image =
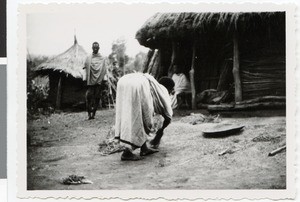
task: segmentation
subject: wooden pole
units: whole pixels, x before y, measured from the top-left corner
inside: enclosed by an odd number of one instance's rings
[[[286,150],[286,145],[285,145],[281,147],[279,147],[279,148],[274,150],[268,154],[268,156],[272,156],[276,155],[276,154],[281,152],[282,151]]]
[[[143,73],[150,73],[148,71],[149,67],[149,63],[151,62],[152,57],[154,53],[154,50],[152,49],[151,48],[148,52],[147,57],[144,63],[143,68]]]
[[[233,71],[232,69],[234,79],[235,87],[235,102],[239,102],[242,101],[242,91],[241,84],[240,73],[239,68],[240,70],[239,63],[239,52],[238,35],[236,30],[233,36]]]
[[[155,57],[154,59],[152,68],[151,73],[155,78],[158,78],[159,62],[160,51],[158,48],[156,51]]]
[[[165,52],[163,48],[161,48],[163,47],[159,48],[159,58],[158,56],[159,60],[159,65],[158,74],[157,72],[158,78],[159,78],[163,76],[165,76],[164,73],[165,72],[163,62],[163,53]]]
[[[161,76],[162,69],[161,66],[161,58],[162,52],[160,48],[158,49],[157,64],[155,75],[156,77],[154,78],[160,78]]]
[[[61,90],[62,82],[62,75],[61,75],[58,82],[57,94],[56,101],[56,109],[60,109],[61,107],[61,102],[62,88]]]
[[[173,71],[173,66],[176,62],[177,52],[177,44],[173,39],[172,44],[172,53],[170,65],[168,71],[168,76],[171,77],[172,77]]]
[[[155,67],[155,63],[157,55],[157,50],[155,50],[153,55],[152,56],[150,63],[149,61],[148,69],[148,73],[151,74],[153,73],[153,68]]]
[[[220,75],[217,87],[217,91],[221,91],[228,90],[229,86],[229,77],[232,71],[232,66],[227,64],[229,63],[226,60],[223,66],[223,68]]]
[[[195,70],[195,66],[196,50],[196,42],[194,42],[193,46],[192,63],[190,73],[189,71],[190,76],[192,97],[192,109],[196,109],[196,96],[195,81],[194,76]]]

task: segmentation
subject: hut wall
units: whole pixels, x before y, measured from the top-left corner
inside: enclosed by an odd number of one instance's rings
[[[251,99],[263,96],[272,95],[285,96],[285,37],[278,33],[266,34],[267,31],[270,32],[270,28],[267,30],[259,30],[252,29],[252,32],[240,33],[239,43],[241,44],[240,63],[242,86],[243,100]],[[196,54],[195,65],[195,78],[196,92],[199,93],[208,89],[217,89],[222,71],[226,68],[229,73],[222,90],[228,90],[233,87],[234,81],[233,82],[232,69],[233,63],[232,59],[233,55],[233,50],[232,37],[230,33],[218,32],[214,31],[205,36],[199,36]],[[177,60],[178,65],[187,76],[189,78],[188,72],[191,66],[192,56],[191,48],[192,43],[182,41]],[[171,50],[170,46],[165,46],[161,51],[162,58],[161,59],[162,76],[167,76],[169,67],[171,60]]]
[[[166,44],[161,47],[161,59],[160,63],[161,65],[161,71],[159,77],[166,76],[168,76],[168,70],[170,66],[171,62],[172,53],[171,44]]]
[[[80,79],[75,79],[74,77],[70,76],[69,77],[65,77],[64,80],[62,88],[62,106],[63,108],[67,108],[80,103],[85,103],[85,95],[86,89],[84,86],[84,82]]]
[[[181,41],[180,44],[179,54],[177,62],[178,66],[182,73],[184,73],[189,79],[189,73],[192,63],[192,59],[193,51],[192,49],[193,45],[193,41],[187,40],[183,40],[185,41]]]
[[[285,39],[285,27],[284,23],[275,23],[275,26],[271,23],[263,26],[259,26],[259,29],[250,29],[252,32],[242,33],[244,38],[240,39],[241,47],[241,76],[243,92],[243,100],[251,99],[263,96],[285,96],[286,82],[285,78],[286,74]]]
[[[59,77],[59,73],[55,72],[51,72],[50,74],[49,72],[49,92],[48,99],[50,103],[54,106],[56,105],[57,88],[58,86]]]
[[[240,73],[242,84],[242,88],[243,100],[251,99],[263,96],[273,95],[274,96],[285,96],[286,83],[285,76],[286,71],[285,36],[285,23],[284,16],[278,16],[278,20],[259,22],[262,24],[252,23],[247,24],[247,27],[243,24],[238,25],[240,52]],[[232,69],[233,48],[232,37],[232,33],[225,30],[210,30],[210,27],[207,27],[207,34],[199,35],[199,44],[197,50],[197,58],[195,61],[195,80],[197,93],[207,89],[217,89],[220,75],[227,64]],[[226,82],[228,84],[224,90],[234,86],[232,75],[229,75]]]
[[[285,75],[285,54],[275,51],[284,48],[279,46],[268,49],[270,50],[262,49],[256,52],[253,56],[243,57],[241,64],[241,75],[243,90],[243,99],[250,99],[258,97],[271,95],[276,96],[285,96],[285,82],[286,84]]]
[[[199,93],[205,90],[210,89],[217,89],[220,76],[222,71],[228,63],[232,63],[232,45],[229,40],[227,36],[223,33],[215,31],[211,31],[209,34],[198,36],[198,41],[196,58],[195,63],[195,76],[196,92]]]
[[[75,79],[74,77],[70,76],[66,77],[66,75],[62,73],[57,72],[53,72],[49,74],[49,86],[50,86],[48,99],[53,106],[55,106],[56,102],[58,86],[59,77],[63,75],[62,84],[62,89],[61,104],[62,108],[67,108],[71,107],[76,104],[83,103],[85,102],[85,93],[86,89],[84,87],[84,83],[85,82],[80,79]]]

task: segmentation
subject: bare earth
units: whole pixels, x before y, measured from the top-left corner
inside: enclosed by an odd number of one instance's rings
[[[67,112],[57,113],[47,117],[42,117],[36,120],[28,121],[28,167],[28,190],[65,190],[74,189],[87,190],[110,189],[286,189],[286,151],[282,152],[272,157],[267,156],[269,152],[285,144],[286,134],[286,119],[284,113],[271,113],[267,116],[262,116],[251,112],[245,113],[243,117],[238,113],[221,116],[222,123],[233,123],[245,125],[244,131],[236,135],[220,138],[204,138],[202,131],[218,123],[203,123],[192,125],[180,120],[191,113],[186,111],[177,112],[172,123],[166,130],[160,146],[160,152],[137,162],[126,162],[120,161],[120,153],[113,154],[108,156],[101,156],[98,150],[98,144],[105,140],[109,130],[114,123],[114,110],[99,110],[96,115],[96,119],[88,122],[86,112],[71,113]],[[75,185],[64,185],[60,183],[61,179],[72,174],[81,175],[92,181],[93,184]],[[229,148],[232,152],[220,156],[217,154]]]

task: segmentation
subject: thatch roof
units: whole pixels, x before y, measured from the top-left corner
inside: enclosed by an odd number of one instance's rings
[[[44,74],[50,71],[56,71],[65,73],[66,75],[70,75],[74,77],[75,78],[79,78],[84,79],[85,77],[85,70],[83,69],[85,61],[87,57],[87,54],[83,47],[79,45],[75,35],[74,40],[74,44],[69,49],[53,58],[50,59],[43,63],[39,65],[35,68],[35,71],[39,73]]]
[[[236,29],[241,29],[250,28],[254,26],[263,26],[271,21],[275,23],[284,23],[285,19],[285,12],[257,12],[247,13],[243,12],[231,13],[203,13],[183,12],[181,13],[157,13],[146,21],[142,27],[138,30],[136,34],[136,38],[142,46],[143,45],[149,47],[153,46],[153,43],[159,43],[171,38],[193,37],[193,35],[202,33],[207,32],[208,27],[213,30],[223,29],[230,32]]]

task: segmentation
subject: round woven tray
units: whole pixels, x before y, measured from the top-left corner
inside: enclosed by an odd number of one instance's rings
[[[235,134],[242,130],[244,127],[243,125],[227,124],[219,124],[210,128],[203,131],[202,131],[204,136],[215,137],[226,136]]]

